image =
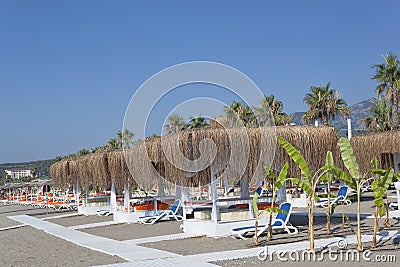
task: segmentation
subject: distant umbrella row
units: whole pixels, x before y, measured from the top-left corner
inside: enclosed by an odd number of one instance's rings
[[[281,136],[295,146],[303,155],[309,164],[311,170],[315,170],[325,164],[325,155],[328,150],[332,151],[336,164],[340,165],[339,150],[337,143],[339,138],[334,129],[329,127],[294,126],[282,127],[240,128],[222,128],[186,130],[179,133],[160,137],[147,138],[143,144],[136,145],[130,149],[107,152],[99,152],[72,159],[67,159],[54,163],[51,167],[50,172],[55,186],[64,187],[78,184],[82,187],[91,186],[95,187],[110,188],[112,180],[120,191],[129,183],[134,187],[138,185],[142,189],[150,188],[154,185],[159,184],[161,180],[167,183],[189,186],[196,186],[210,183],[213,175],[226,180],[232,185],[237,183],[246,178],[253,183],[259,182],[265,175],[264,165],[270,165],[274,170],[279,170],[286,161],[293,163],[289,157],[276,141],[276,136]],[[382,167],[388,167],[393,165],[393,153],[400,151],[400,131],[387,132],[353,137],[351,141],[362,171],[368,170],[371,157],[376,157],[381,160]],[[300,173],[295,164],[290,164],[289,177],[299,177]]]

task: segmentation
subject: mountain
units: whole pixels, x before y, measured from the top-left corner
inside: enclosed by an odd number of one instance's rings
[[[361,120],[372,115],[368,110],[372,105],[372,99],[369,99],[362,101],[353,105],[349,106],[350,112],[350,117],[352,124],[352,129],[353,135],[364,131],[364,126]],[[335,119],[328,122],[335,127],[340,135],[345,136],[347,135],[347,118],[337,116]],[[304,125],[301,119],[305,112],[296,112],[291,114],[295,117],[294,121],[295,125]]]

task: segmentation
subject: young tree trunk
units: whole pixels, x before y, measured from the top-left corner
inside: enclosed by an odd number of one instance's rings
[[[324,126],[328,126],[329,125],[328,120],[328,115],[326,114],[327,115],[323,115],[322,120],[323,120],[323,124]]]
[[[312,196],[308,196],[308,220],[309,232],[310,250],[313,251],[314,251],[314,233],[313,216],[313,200]]]
[[[268,239],[266,240],[271,241],[272,237],[272,212],[270,212],[269,214],[269,218],[268,235]],[[275,194],[275,190],[273,182],[272,183],[272,187],[273,193],[271,203],[271,208],[275,207],[274,206]]]
[[[361,232],[360,215],[361,211],[360,202],[361,194],[360,189],[361,191],[359,184],[357,187],[357,241],[358,243],[357,248],[360,253],[363,249],[362,244]]]
[[[389,205],[387,195],[386,196],[386,216],[385,225],[386,227],[390,227],[391,226],[389,212]]]
[[[331,231],[330,232],[331,224],[331,209],[330,205],[331,207],[330,190],[330,182],[328,179],[328,190],[327,188],[328,195],[328,199],[327,216],[327,234],[330,235]]]
[[[256,218],[255,223],[255,229],[254,244],[256,246],[258,246],[258,221]]]
[[[344,216],[344,203],[341,204],[342,208],[342,231],[344,232],[345,219]]]
[[[391,88],[392,96],[392,100],[393,106],[392,104],[392,109],[391,114],[392,112],[392,116],[393,126],[392,124],[393,129],[398,129],[398,124],[399,120],[398,115],[398,106],[399,108],[398,99],[397,91],[395,88]]]
[[[373,237],[371,245],[372,248],[376,248],[376,237],[378,230],[378,206],[375,207],[374,216],[374,228]]]

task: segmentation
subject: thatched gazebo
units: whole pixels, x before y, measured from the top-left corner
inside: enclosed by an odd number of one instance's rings
[[[328,150],[333,151],[335,161],[339,163],[339,158],[337,146],[338,137],[334,129],[329,127],[295,126],[281,126],[279,127],[211,129],[196,129],[183,131],[178,134],[147,138],[144,143],[131,149],[104,152],[95,153],[72,159],[67,159],[54,163],[51,167],[51,175],[56,186],[64,187],[70,184],[74,185],[78,183],[81,187],[93,186],[102,187],[110,187],[113,180],[117,188],[121,190],[125,184],[137,181],[139,185],[149,187],[159,182],[159,178],[163,177],[171,183],[186,186],[195,186],[199,184],[208,184],[211,180],[211,165],[214,169],[214,176],[226,178],[234,184],[245,178],[256,183],[265,176],[263,164],[271,165],[275,170],[279,170],[286,161],[292,162],[287,153],[276,143],[276,135],[281,136],[291,143],[302,153],[309,164],[311,170],[316,170],[325,163],[325,155]],[[299,177],[300,173],[295,164],[290,164],[289,177]],[[232,151],[246,152],[249,156],[239,153],[232,153]],[[202,156],[203,162],[195,161]],[[205,142],[204,140],[211,140],[213,144]],[[190,161],[185,163],[185,159]]]
[[[373,133],[357,136],[351,138],[351,143],[359,165],[362,172],[363,173],[367,172],[371,167],[370,164],[371,159],[375,157],[380,161],[381,167],[386,169],[392,167],[397,171],[399,170],[400,156],[400,129],[395,131],[389,131],[385,132]]]

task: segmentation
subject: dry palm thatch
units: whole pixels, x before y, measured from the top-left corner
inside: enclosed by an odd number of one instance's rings
[[[325,155],[328,150],[332,151],[337,162],[339,162],[337,142],[339,138],[333,128],[327,127],[282,127],[242,128],[212,129],[196,129],[184,131],[178,134],[169,135],[162,138],[162,147],[152,144],[152,148],[163,149],[155,154],[165,156],[157,158],[165,165],[165,176],[168,181],[185,185],[210,182],[210,166],[212,165],[217,176],[227,178],[230,184],[234,184],[246,175],[256,183],[265,177],[264,164],[270,165],[277,170],[281,168],[286,161],[291,162],[290,156],[276,143],[276,135],[281,136],[293,144],[303,155],[313,171],[325,164]],[[300,177],[300,171],[292,161],[289,173],[291,177]]]
[[[329,127],[298,126],[297,126],[281,126],[276,128],[276,135],[282,137],[292,144],[295,148],[299,150],[309,165],[309,167],[312,172],[325,165],[325,160],[327,151],[332,151],[335,163],[340,166],[339,150],[337,145],[339,137],[333,128]],[[276,148],[273,168],[277,170],[281,169],[281,168],[285,162],[289,162],[289,166],[288,177],[300,177],[300,171],[295,163],[290,158],[281,146],[277,145],[277,150]]]
[[[362,173],[366,172],[371,168],[370,163],[371,159],[375,157],[380,160],[382,168],[387,168],[394,167],[393,154],[396,152],[400,152],[400,130],[395,131],[391,131],[376,133],[372,133],[364,135],[356,136],[351,139],[351,143]]]
[[[291,160],[284,150],[276,142],[276,135],[281,136],[290,142],[302,153],[309,164],[311,170],[315,170],[324,165],[326,151],[331,150],[339,163],[337,144],[338,137],[333,129],[328,127],[280,127],[209,129],[195,129],[183,131],[179,133],[160,137],[147,138],[143,144],[136,145],[131,149],[90,154],[79,158],[54,163],[51,169],[51,174],[56,185],[65,185],[70,184],[78,180],[81,186],[93,185],[98,186],[109,186],[111,179],[115,181],[117,188],[121,189],[128,181],[132,183],[133,179],[145,190],[149,190],[164,178],[171,183],[187,186],[210,183],[211,178],[211,165],[216,176],[227,179],[230,184],[235,184],[245,176],[253,179],[253,183],[257,183],[265,177],[264,164],[270,165],[277,170],[281,168],[286,161],[290,162]],[[299,177],[301,173],[292,161],[289,173],[290,177]]]
[[[111,184],[111,180],[115,182],[115,186],[117,189],[122,191],[127,183],[129,183],[134,186],[135,186],[134,180],[130,172],[124,156],[124,151],[120,150],[116,150],[108,153],[108,159],[107,163],[109,175],[108,182],[108,186],[112,185]]]
[[[65,187],[68,185],[69,161],[65,159],[66,160],[59,161],[52,164],[50,168],[50,175],[53,181],[53,182],[56,186]]]

